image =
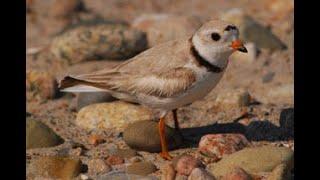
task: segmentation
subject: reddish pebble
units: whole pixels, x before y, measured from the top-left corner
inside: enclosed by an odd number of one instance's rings
[[[112,165],[119,165],[124,163],[124,159],[120,157],[115,155],[113,155],[109,156],[106,160],[107,164]]]
[[[204,166],[201,161],[197,159],[190,155],[183,155],[179,157],[180,158],[176,161],[175,170],[176,170],[178,174],[182,175],[186,175],[186,176],[190,175],[193,169],[199,167],[204,167]]]
[[[106,142],[105,141],[101,136],[97,135],[92,135],[88,138],[89,144],[96,146],[99,144]]]
[[[240,150],[249,145],[249,141],[246,138],[246,137],[241,134],[209,134],[202,137],[199,143],[199,151],[203,154],[216,160],[217,161],[219,160],[225,155],[231,154],[235,152]]]
[[[240,167],[236,167],[230,171],[221,178],[221,180],[252,180],[252,177],[245,171],[241,168]]]

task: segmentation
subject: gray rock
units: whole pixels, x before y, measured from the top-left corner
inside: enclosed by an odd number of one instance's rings
[[[230,155],[225,157],[218,162],[214,164],[210,164],[208,167],[209,171],[216,177],[221,177],[228,173],[232,169],[236,166],[240,167],[250,174],[262,172],[270,172],[277,166],[282,163],[286,165],[290,170],[293,166],[293,152],[291,149],[283,147],[263,146],[262,147],[246,148]]]
[[[27,149],[36,148],[40,148],[51,147],[59,145],[63,143],[64,141],[62,138],[57,135],[54,131],[44,124],[42,122],[31,119],[26,120],[26,147]]]
[[[173,162],[174,167],[177,172],[177,174],[189,176],[191,173],[193,169],[201,167],[203,168],[204,167],[203,163],[199,160],[190,155],[185,154],[176,157],[172,160]]]
[[[158,128],[158,122],[152,121],[140,121],[129,125],[124,131],[123,136],[124,140],[128,146],[129,146],[134,149],[151,152],[160,152],[161,150],[160,139]],[[170,150],[175,148],[179,146],[182,142],[181,138],[178,133],[172,128],[168,126],[166,126],[165,130],[166,138],[168,143],[168,147]]]
[[[53,178],[70,179],[75,177],[79,175],[81,171],[82,167],[82,164],[80,160],[67,157],[49,156],[44,156],[32,161],[28,168],[28,172],[30,177],[49,178]]]
[[[90,130],[97,129],[105,130],[109,129],[113,129],[118,131],[122,131],[130,124],[138,121],[149,120],[153,118],[152,112],[148,109],[144,107],[120,101],[116,101],[114,102],[104,103],[92,104],[88,106],[84,107],[78,112],[75,124],[82,128]]]
[[[85,93],[79,93],[76,99],[77,109],[78,111],[82,108],[91,104],[93,104],[105,102],[111,102],[115,100],[117,100],[116,99],[112,97],[109,93],[103,92],[89,92]]]
[[[145,33],[122,24],[96,24],[98,25],[86,26],[81,26],[66,31],[55,37],[50,45],[49,52],[57,59],[68,62],[68,64],[72,64],[77,63],[83,61],[96,59],[125,59],[129,58],[146,49],[147,47],[147,42]]]
[[[251,17],[246,14],[240,9],[232,9],[228,11],[221,14],[220,18],[223,20],[233,23],[238,27],[239,27],[240,33],[240,37],[246,42],[254,42],[258,47],[259,48],[266,48],[272,50],[282,50],[287,48],[285,44],[267,28],[263,26],[256,21]]]
[[[137,162],[133,163],[127,166],[127,170],[125,171],[129,174],[132,174],[141,175],[145,176],[154,172],[158,169],[156,167],[153,163],[149,162]]]
[[[291,136],[289,137],[293,137],[294,135],[294,108],[286,108],[288,109],[283,109],[280,115],[280,127],[285,131],[286,135]]]

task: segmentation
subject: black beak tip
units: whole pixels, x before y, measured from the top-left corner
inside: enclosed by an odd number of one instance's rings
[[[248,52],[246,48],[244,47],[245,46],[241,47],[237,50],[244,53],[247,53]]]

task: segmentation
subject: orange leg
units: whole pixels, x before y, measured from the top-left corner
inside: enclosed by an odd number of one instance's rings
[[[165,135],[165,126],[164,117],[161,117],[159,123],[158,127],[160,136],[161,148],[162,152],[160,154],[161,157],[167,160],[171,160],[172,158],[169,154],[168,150],[167,143]]]

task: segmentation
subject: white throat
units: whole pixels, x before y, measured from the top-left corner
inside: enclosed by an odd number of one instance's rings
[[[227,52],[223,52],[222,48],[224,48],[225,47],[212,46],[204,45],[201,41],[201,40],[196,33],[192,38],[192,42],[195,48],[203,58],[210,62],[212,64],[218,66],[222,68],[226,66],[228,62],[228,59],[231,54],[232,53]]]

